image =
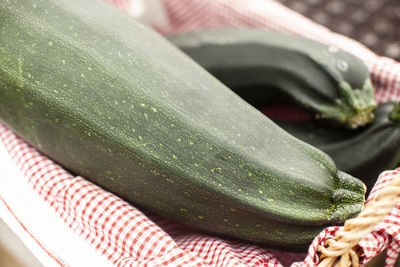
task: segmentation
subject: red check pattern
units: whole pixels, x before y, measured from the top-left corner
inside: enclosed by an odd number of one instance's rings
[[[98,252],[105,256],[116,266],[291,266],[297,267],[314,266],[318,261],[316,250],[317,244],[323,244],[327,238],[331,238],[340,227],[330,227],[321,232],[311,243],[307,254],[297,254],[263,248],[242,242],[229,240],[195,232],[179,224],[149,213],[144,213],[121,199],[80,177],[75,177],[25,143],[4,125],[0,124],[0,140],[26,178],[26,182],[32,185],[32,190],[36,191],[54,210],[63,219],[65,223],[91,244]],[[166,34],[214,27],[241,26],[262,28],[288,32],[317,39],[349,51],[362,58],[369,68],[376,90],[376,98],[378,102],[400,99],[400,64],[388,58],[379,57],[360,44],[346,37],[336,34],[275,2],[266,0],[163,0],[169,17],[170,24],[158,29],[161,33]],[[374,231],[363,239],[360,244],[366,254],[362,262],[368,261],[384,249],[388,248],[386,266],[393,266],[400,249],[400,207],[396,207],[384,220],[375,227]],[[400,173],[400,169],[384,172],[380,177],[370,196],[372,197],[389,182]],[[130,8],[130,0],[107,0],[125,10]]]

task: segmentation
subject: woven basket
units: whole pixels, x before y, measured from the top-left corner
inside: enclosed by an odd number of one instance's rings
[[[374,226],[379,222],[394,208],[400,203],[400,176],[397,176],[394,180],[383,189],[369,202],[365,206],[362,212],[357,217],[350,219],[345,222],[343,230],[337,231],[334,239],[329,239],[324,246],[319,246],[318,249],[320,261],[318,267],[322,267],[335,266],[340,267],[355,266],[359,266],[360,260],[364,255],[362,250],[358,245],[361,239],[373,230]],[[381,253],[378,259],[373,261],[367,266],[383,266],[384,257],[384,253]]]

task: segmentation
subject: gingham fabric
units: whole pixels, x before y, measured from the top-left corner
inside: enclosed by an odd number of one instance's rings
[[[33,149],[4,125],[0,124],[0,140],[9,154],[24,174],[25,180],[44,202],[48,203],[67,225],[93,246],[97,252],[103,255],[116,266],[291,266],[313,266],[319,261],[315,251],[318,244],[323,244],[327,238],[331,238],[340,227],[330,227],[321,232],[310,245],[308,253],[299,254],[262,248],[242,242],[225,239],[192,231],[184,226],[150,213],[141,211],[112,194],[93,184],[81,177],[75,177],[59,166]],[[376,98],[378,102],[400,99],[400,64],[390,59],[379,57],[355,41],[340,35],[335,34],[275,2],[266,0],[163,0],[170,24],[157,28],[162,34],[168,34],[212,27],[240,26],[263,28],[289,32],[316,39],[349,51],[363,59],[369,68],[376,90]],[[364,250],[365,256],[361,261],[366,262],[388,247],[386,266],[393,266],[400,249],[400,206],[398,206],[367,236],[359,244]],[[390,181],[400,173],[400,169],[382,173],[370,196],[371,198]],[[132,8],[129,0],[107,0],[126,11]],[[65,266],[63,259],[58,259],[59,266]]]

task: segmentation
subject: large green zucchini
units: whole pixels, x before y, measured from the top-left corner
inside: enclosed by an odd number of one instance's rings
[[[358,213],[363,205],[365,187],[362,182],[338,170],[329,156],[319,150],[291,136],[234,93],[155,32],[100,0],[20,0],[16,1],[2,0],[0,4],[0,119],[36,148],[72,172],[81,175],[130,202],[177,221],[210,232],[288,249],[304,250],[316,234],[327,225],[339,224]]]
[[[252,29],[229,29],[215,29],[169,36],[169,40],[192,58],[227,86],[235,91],[245,93],[256,103],[273,102],[280,98],[290,99],[308,110],[318,119],[323,119],[348,128],[356,128],[367,124],[373,120],[373,111],[376,107],[373,88],[368,70],[361,60],[349,53],[313,40],[283,33]]]
[[[385,170],[389,170],[398,166],[400,162],[400,138],[399,103],[389,102],[379,105],[375,112],[375,121],[371,124],[365,127],[354,130],[350,130],[332,127],[313,121],[276,121],[277,124],[294,136],[320,149],[330,155],[336,164],[340,169],[360,178],[366,185],[369,191],[373,186],[380,173]]]

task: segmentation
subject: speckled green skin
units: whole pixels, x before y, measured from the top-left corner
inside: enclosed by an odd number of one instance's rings
[[[273,101],[278,97],[288,97],[309,110],[319,119],[329,120],[335,124],[350,128],[355,128],[367,124],[373,120],[373,111],[376,107],[373,90],[368,70],[361,60],[346,52],[313,40],[283,33],[251,29],[232,29],[216,29],[170,36],[169,40],[181,49],[207,70],[230,88],[236,91],[247,91],[252,90],[252,98],[256,101]],[[254,91],[255,86],[264,89]]]
[[[368,126],[354,130],[342,129],[317,123],[316,121],[303,122],[295,121],[276,121],[277,124],[294,136],[320,149],[332,157],[338,168],[360,178],[366,185],[369,191],[375,183],[380,173],[385,170],[389,170],[398,166],[400,162],[400,135],[399,112],[399,104],[392,102],[380,104],[375,111],[375,121]]]
[[[0,4],[0,119],[35,147],[74,173],[81,175],[132,203],[142,206],[152,211],[205,231],[284,248],[304,250],[316,234],[327,225],[340,223],[359,212],[363,205],[365,186],[357,179],[338,171],[331,159],[320,151],[290,136],[253,107],[248,104],[152,30],[139,24],[129,17],[105,3],[95,0],[76,1],[64,0],[2,0]]]

